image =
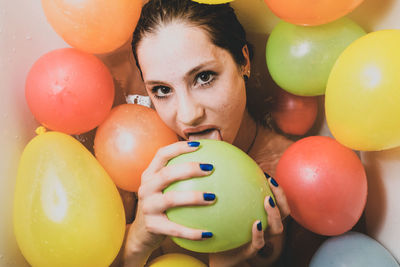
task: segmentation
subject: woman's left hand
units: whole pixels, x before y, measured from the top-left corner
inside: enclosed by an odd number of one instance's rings
[[[261,221],[254,222],[252,228],[252,241],[238,248],[223,252],[210,254],[209,259],[209,267],[222,267],[245,266],[245,261],[254,258],[265,245],[265,240],[275,237],[283,233],[283,225],[282,220],[286,218],[290,214],[290,210],[285,194],[273,178],[266,174],[271,189],[275,197],[277,203],[269,196],[265,197],[264,204],[265,210],[268,216],[268,226],[265,232],[262,229]],[[272,252],[271,255],[261,255],[262,259],[268,261],[267,257],[272,257]]]

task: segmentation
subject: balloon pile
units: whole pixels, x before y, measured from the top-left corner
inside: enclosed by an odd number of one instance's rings
[[[164,191],[193,191],[214,192],[217,197],[216,203],[210,206],[177,207],[167,210],[166,214],[170,220],[188,227],[198,229],[204,229],[213,233],[213,238],[197,241],[173,237],[172,240],[182,247],[197,252],[219,252],[235,248],[251,241],[251,226],[257,220],[261,220],[264,229],[267,225],[267,219],[263,205],[265,197],[272,194],[266,182],[264,174],[256,162],[240,149],[224,141],[210,140],[200,140],[201,147],[194,152],[180,155],[171,160],[167,165],[172,165],[187,162],[207,162],[214,165],[215,169],[208,177],[194,178],[173,183]]]
[[[96,157],[110,175],[118,187],[128,191],[137,192],[140,185],[141,177],[143,172],[151,162],[158,149],[178,141],[177,135],[165,125],[155,110],[141,105],[133,104],[125,104],[117,106],[113,109],[105,121],[98,127],[94,142],[94,149]]]
[[[332,138],[323,136],[312,136],[301,139],[290,146],[284,153],[279,161],[276,171],[276,179],[284,190],[291,210],[291,216],[304,227],[316,233],[329,236],[342,234],[352,228],[360,218],[366,204],[367,190],[367,183],[365,171],[359,158],[352,150],[342,145]]]

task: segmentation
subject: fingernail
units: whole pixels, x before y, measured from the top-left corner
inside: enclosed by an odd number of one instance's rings
[[[200,142],[195,141],[191,141],[187,143],[190,147],[198,147],[200,144]]]
[[[216,198],[215,194],[211,193],[204,193],[203,196],[204,200],[207,201],[211,201],[215,200],[215,196]]]
[[[202,238],[211,238],[213,236],[212,232],[202,232]]]
[[[258,231],[262,231],[262,223],[260,220],[257,224],[257,229]]]
[[[276,180],[272,177],[271,176],[271,181],[270,179],[271,184],[275,186],[276,187],[278,187],[279,186]]]
[[[200,166],[201,170],[205,171],[209,171],[213,170],[213,165],[211,164],[200,164]]]
[[[274,201],[271,196],[269,199],[269,202],[270,206],[274,208],[276,206]]]
[[[264,173],[265,176],[268,180],[271,176],[265,172]]]

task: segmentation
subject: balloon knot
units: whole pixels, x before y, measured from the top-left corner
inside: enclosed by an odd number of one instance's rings
[[[37,129],[36,127],[35,133],[38,135],[45,133],[47,131],[45,127],[41,126],[40,125]]]

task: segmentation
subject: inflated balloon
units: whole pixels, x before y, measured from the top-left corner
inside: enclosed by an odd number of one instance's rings
[[[222,4],[227,3],[232,1],[234,0],[193,0],[193,1],[204,4]]]
[[[194,267],[207,267],[204,263],[197,259],[191,256],[185,254],[173,253],[169,253],[171,254],[166,254],[158,257],[151,262],[150,261],[149,267],[189,267],[187,266]]]
[[[80,134],[93,129],[99,125],[106,117],[110,111],[114,100],[114,88],[113,79],[107,67],[97,58],[93,55],[85,53],[73,48],[66,48],[52,51],[39,58],[34,64],[28,74],[26,81],[25,94],[28,105],[35,118],[43,125],[52,130],[63,132],[69,134]]]
[[[276,97],[276,102],[273,110],[271,114],[275,124],[281,130],[286,134],[297,135],[303,135],[307,133],[313,125],[316,119],[318,110],[318,97],[311,97],[299,96],[291,94],[283,90],[279,90]]]
[[[371,33],[361,38],[349,46],[339,57],[329,77],[326,94],[325,105],[327,123],[334,137],[341,143],[353,149],[369,151],[382,150],[396,147],[400,145],[400,125],[394,120],[400,116],[400,93],[399,89],[400,79],[400,30],[384,30]]]
[[[56,32],[69,44],[74,47],[87,52],[97,54],[111,52],[120,47],[130,39],[140,15],[142,4],[142,0],[115,0],[111,1],[105,0],[81,0],[77,1],[59,0],[42,0],[42,6],[48,21]]]
[[[14,200],[14,230],[17,242],[22,253],[28,262],[33,266],[109,266],[117,255],[123,242],[125,230],[125,217],[123,205],[118,191],[111,179],[92,154],[71,136],[57,132],[45,132],[33,138],[25,148],[19,163]]]
[[[261,220],[264,229],[267,225],[266,215],[263,204],[265,197],[272,194],[268,186],[263,172],[256,163],[248,155],[238,148],[224,141],[210,140],[200,140],[201,147],[194,152],[180,155],[170,161],[167,165],[172,165],[187,162],[203,162],[213,164],[215,170],[207,177],[195,178],[177,182],[169,186],[165,191],[199,191],[215,193],[217,200],[215,204],[208,206],[178,207],[167,210],[166,214],[170,220],[191,228],[207,230],[213,232],[213,238],[197,241],[172,237],[172,240],[185,249],[200,252],[217,252],[236,248],[250,241],[252,225],[257,220]]]
[[[356,267],[375,266],[398,267],[399,265],[391,254],[379,243],[365,234],[354,232],[349,232],[336,237],[331,237],[322,244],[313,256],[309,266],[312,267],[340,267],[347,266]]]
[[[152,160],[158,149],[178,141],[176,134],[164,124],[158,115],[153,109],[137,104],[123,104],[112,109],[110,114],[97,130],[94,142],[94,149],[96,157],[109,174],[119,188],[129,191],[137,192],[140,184],[142,174]]]
[[[331,70],[336,60],[345,48],[351,43],[365,34],[365,31],[358,25],[348,18],[341,19],[324,25],[309,27],[295,25],[282,21],[276,25],[268,39],[266,49],[266,57],[268,69],[274,81],[283,89],[293,94],[305,96],[311,96],[324,95],[327,82]]]
[[[284,190],[291,210],[291,216],[305,228],[318,234],[330,236],[342,234],[352,228],[358,221],[366,204],[367,190],[367,183],[365,171],[361,162],[355,153],[332,138],[324,136],[312,136],[300,140],[291,145],[284,153],[278,163],[276,173],[276,179]]]
[[[322,1],[308,0],[264,0],[269,7],[277,16],[286,21],[293,24],[304,25],[318,25],[328,23],[340,18],[349,13],[362,3],[364,0],[326,0]]]

